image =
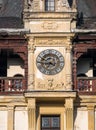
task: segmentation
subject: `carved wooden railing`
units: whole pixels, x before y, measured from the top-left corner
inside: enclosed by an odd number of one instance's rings
[[[96,78],[92,77],[78,77],[77,80],[77,88],[75,88],[79,91],[84,92],[96,92]]]
[[[25,91],[26,87],[25,82],[25,78],[21,77],[0,77],[0,92],[21,92]]]

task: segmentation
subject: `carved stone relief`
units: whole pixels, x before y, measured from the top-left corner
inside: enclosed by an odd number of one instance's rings
[[[28,86],[29,86],[34,86],[34,74],[29,74],[28,77],[29,81]],[[32,88],[33,88],[34,87],[32,87]]]
[[[36,49],[35,45],[33,44],[29,44],[28,46],[28,50],[34,53],[34,52]]]
[[[66,44],[65,41],[65,39],[58,39],[54,38],[56,39],[49,38],[47,39],[36,39],[36,46],[39,45],[44,46],[48,45],[46,46],[53,46],[54,45],[61,46]]]
[[[28,9],[33,9],[33,0],[27,0],[27,5]]]
[[[51,79],[47,79],[46,85],[45,83],[38,82],[38,88],[41,89],[53,90],[57,89],[61,89],[65,90],[65,87],[64,82],[56,83],[53,78]]]
[[[71,87],[72,83],[71,74],[66,74],[66,83],[67,81],[66,86],[69,86],[70,85]]]
[[[44,28],[42,29],[53,30],[58,28],[58,26],[56,22],[55,22],[47,21],[49,22],[44,22],[41,26]]]
[[[67,0],[58,0],[57,3],[57,10],[59,11],[63,11],[61,10],[66,11],[64,10],[69,9],[69,4]]]
[[[29,37],[29,42],[28,47],[28,51],[30,51],[34,53],[34,52],[36,49],[34,42],[35,41],[33,36],[33,38]]]
[[[62,0],[62,6],[65,7],[69,8],[68,0]]]

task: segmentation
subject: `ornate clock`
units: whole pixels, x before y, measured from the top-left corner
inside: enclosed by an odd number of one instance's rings
[[[50,75],[54,75],[58,73],[63,69],[64,65],[64,58],[62,54],[58,51],[53,49],[48,49],[43,51],[37,56],[36,63],[37,67],[41,73],[42,72],[43,74]]]

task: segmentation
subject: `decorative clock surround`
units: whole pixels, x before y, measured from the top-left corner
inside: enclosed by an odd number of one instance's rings
[[[29,39],[29,44],[28,48],[29,50],[29,54],[28,58],[30,62],[29,76],[29,80],[28,83],[30,87],[29,88],[30,90],[34,89],[35,90],[70,90],[72,85],[71,76],[71,67],[70,69],[71,63],[71,56],[70,58],[71,50],[71,40],[70,42],[71,37],[70,35],[66,37],[67,36],[61,37],[42,37],[44,36],[34,37],[29,35],[30,41]],[[69,64],[70,62],[70,66]]]

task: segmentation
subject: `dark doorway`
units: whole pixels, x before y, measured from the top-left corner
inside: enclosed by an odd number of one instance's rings
[[[1,50],[0,55],[0,77],[6,77],[7,75],[7,51],[3,50]]]

